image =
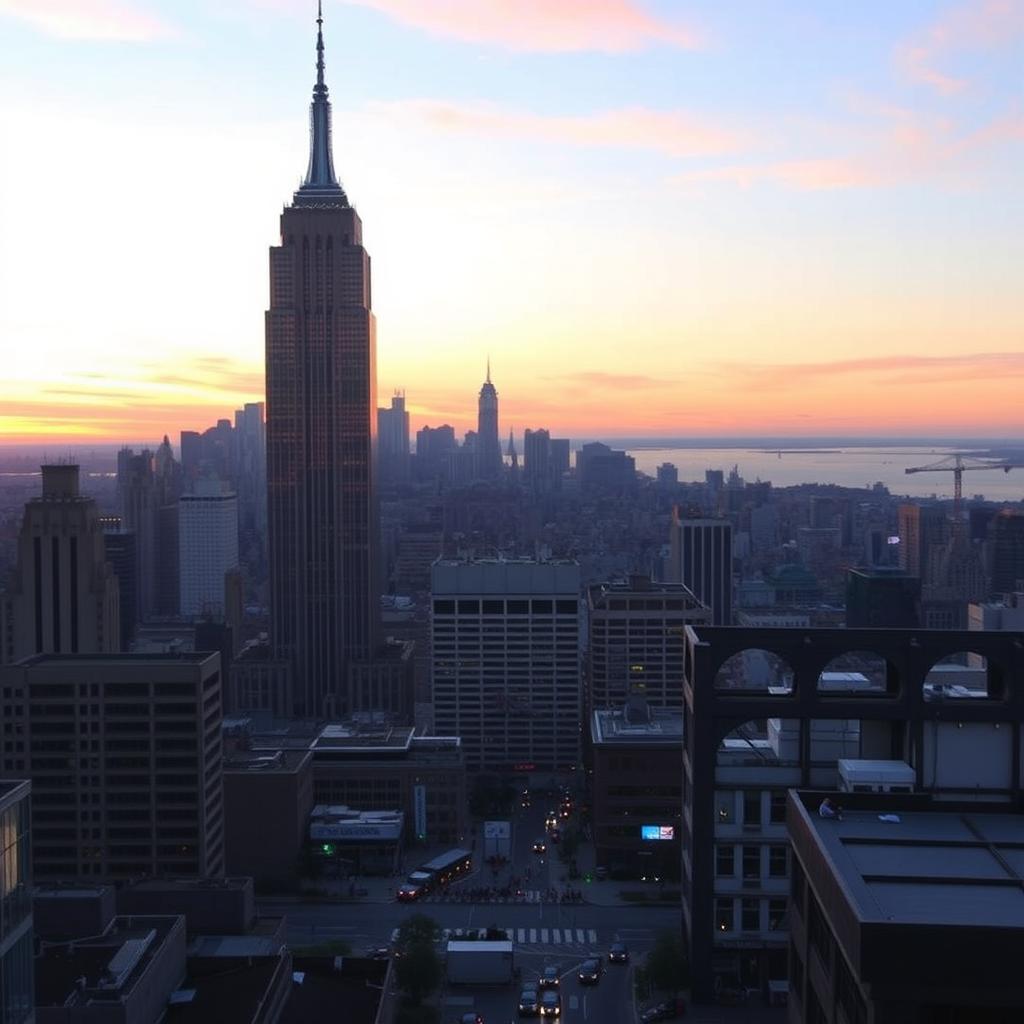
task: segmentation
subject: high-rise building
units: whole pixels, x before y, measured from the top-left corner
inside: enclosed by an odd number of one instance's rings
[[[524,433],[524,455],[523,478],[525,484],[535,492],[546,492],[552,488],[553,475],[550,445],[550,432],[545,429],[534,430],[526,429]]]
[[[592,585],[587,590],[589,640],[587,658],[587,679],[588,709],[622,707],[630,696],[643,696],[652,707],[682,708],[684,628],[687,624],[711,624],[711,613],[683,584],[654,582],[648,576],[634,575],[627,579]]]
[[[152,452],[147,448],[136,454],[132,449],[124,448],[118,453],[117,488],[122,526],[136,536],[136,614],[140,623],[153,615],[156,604],[155,595],[156,510],[158,506]]]
[[[377,408],[378,446],[378,463],[382,482],[396,483],[406,481],[409,475],[409,414],[405,407],[405,394],[397,392],[392,396],[390,408]]]
[[[238,546],[238,513],[236,496],[225,483],[215,480],[199,480],[192,492],[182,496],[179,503],[180,559],[180,610],[182,615],[191,619],[207,614],[223,615],[225,608],[225,576],[239,567]]]
[[[270,250],[270,307],[266,315],[267,478],[272,637],[276,656],[293,664],[296,714],[320,715],[329,696],[343,696],[350,661],[370,659],[379,633],[379,515],[376,486],[376,367],[375,320],[371,310],[370,259],[362,244],[362,222],[335,176],[331,148],[331,112],[325,80],[322,19],[318,17],[316,84],[313,89],[309,162],[304,181],[280,217],[281,243]]]
[[[852,568],[848,570],[846,596],[846,626],[853,628],[919,628],[921,624],[920,596],[921,592],[920,580],[898,569],[876,568]]]
[[[37,879],[112,879],[146,875],[215,876],[224,873],[223,839],[221,671],[218,653],[169,655],[40,655],[0,669],[0,719],[24,723],[20,734],[0,733],[1,762],[32,781],[33,865]]]
[[[244,535],[252,535],[257,540],[262,554],[266,544],[267,517],[266,502],[266,439],[263,402],[245,404],[242,409],[235,411],[236,458],[237,478],[234,482],[238,497],[239,531]]]
[[[418,479],[427,480],[439,478],[443,473],[446,460],[450,453],[457,451],[458,446],[453,428],[447,424],[434,428],[426,426],[418,431],[416,437],[415,472]]]
[[[582,446],[577,452],[576,467],[581,487],[585,490],[623,493],[633,491],[636,486],[635,460],[624,451],[615,450],[600,442],[592,442]]]
[[[480,479],[494,479],[500,475],[503,465],[499,433],[498,394],[491,380],[490,362],[488,359],[486,379],[480,389],[478,403],[478,424],[476,444],[477,474]]]
[[[5,609],[0,661],[12,662],[38,653],[117,653],[121,644],[118,582],[106,560],[102,525],[94,500],[79,493],[79,467],[75,465],[50,465],[42,467],[42,495],[27,502],[18,541],[17,564],[9,592],[3,598]]]
[[[0,1019],[6,1024],[30,1024],[34,1019],[34,953],[32,899],[33,887],[30,836],[30,784],[27,780],[0,780],[0,896],[3,912],[0,916]]]
[[[988,528],[988,562],[990,591],[994,594],[1009,594],[1024,589],[1024,514],[1003,508],[991,521]]]
[[[732,525],[727,519],[688,518],[681,514],[680,508],[675,506],[670,530],[669,581],[682,583],[705,605],[712,610],[712,625],[732,625]]]
[[[574,562],[537,562],[526,560],[437,561],[432,569],[432,673],[436,733],[461,737],[468,771],[504,771],[508,770],[567,771],[577,764],[580,749],[579,566]]]
[[[948,542],[950,534],[949,523],[942,507],[907,503],[900,505],[898,511],[899,567],[910,575],[919,577],[925,587],[936,583],[937,562],[941,548]]]
[[[134,640],[137,618],[136,607],[137,603],[136,536],[133,532],[123,529],[119,515],[101,517],[105,557],[117,579],[119,598],[120,642],[118,650],[129,653]]]

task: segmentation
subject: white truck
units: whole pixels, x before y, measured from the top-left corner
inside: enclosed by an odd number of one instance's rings
[[[450,984],[507,984],[513,979],[513,943],[507,940],[482,940],[478,941],[448,941],[446,951],[447,977]]]

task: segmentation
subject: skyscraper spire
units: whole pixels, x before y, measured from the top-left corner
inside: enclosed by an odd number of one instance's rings
[[[491,383],[490,359],[488,354],[487,358],[486,371],[486,383]]]
[[[310,111],[310,155],[306,174],[302,184],[294,197],[294,204],[301,206],[348,206],[348,200],[335,175],[332,152],[331,110],[325,78],[322,3],[318,2],[316,54],[316,79]]]

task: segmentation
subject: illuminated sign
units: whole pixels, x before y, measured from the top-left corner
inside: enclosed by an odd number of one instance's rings
[[[649,840],[674,840],[675,836],[674,826],[644,825],[641,828],[641,839],[646,841]]]

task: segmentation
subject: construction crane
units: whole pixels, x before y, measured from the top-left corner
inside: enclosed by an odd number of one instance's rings
[[[953,529],[958,533],[961,529],[962,487],[962,473],[966,471],[1001,469],[1007,473],[1014,468],[1024,468],[1024,464],[1003,461],[999,462],[971,457],[956,453],[930,465],[906,468],[904,473],[911,474],[926,472],[952,472],[954,476],[954,492]]]

